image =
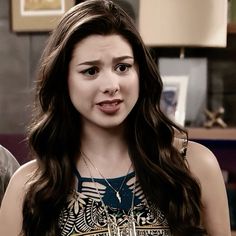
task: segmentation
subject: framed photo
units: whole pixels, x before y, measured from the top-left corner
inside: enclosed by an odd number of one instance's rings
[[[11,7],[12,15],[11,24],[12,30],[18,32],[49,31],[55,27],[59,20],[65,12],[75,5],[75,0],[11,0]]]
[[[159,58],[158,65],[159,63],[159,69],[161,76],[188,76],[187,102],[186,107],[185,124],[188,126],[192,126],[194,127],[203,125],[205,121],[205,109],[207,106],[207,89],[208,73],[207,58]],[[216,85],[220,86],[219,83]]]
[[[163,84],[163,91],[161,97],[161,108],[164,113],[172,120],[181,125],[184,126],[185,122],[186,104],[187,97],[188,77],[186,76],[162,76]]]

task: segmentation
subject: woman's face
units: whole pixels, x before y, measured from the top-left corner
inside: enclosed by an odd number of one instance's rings
[[[104,36],[100,35],[92,35],[87,37],[75,45],[69,67],[68,83],[69,95],[73,105],[81,115],[83,126],[98,126],[104,128],[110,128],[118,126],[122,124],[136,103],[139,95],[139,78],[138,67],[134,60],[134,57],[131,45],[120,35],[113,34],[113,35]]]

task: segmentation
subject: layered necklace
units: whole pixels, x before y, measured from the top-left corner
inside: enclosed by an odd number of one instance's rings
[[[106,215],[107,221],[108,232],[109,236],[136,236],[136,229],[134,215],[133,211],[134,207],[134,201],[136,185],[136,181],[135,179],[134,186],[130,213],[131,214],[127,216],[128,218],[127,224],[121,227],[117,224],[117,220],[115,215],[115,217],[110,215],[106,206],[98,189],[97,183],[96,182],[93,177],[90,169],[87,162],[88,160],[90,163],[97,171],[105,181],[108,185],[116,193],[116,196],[120,203],[121,203],[121,197],[119,192],[120,192],[130,170],[132,165],[130,166],[128,172],[124,178],[119,189],[118,190],[114,189],[107,179],[103,176],[99,170],[95,166],[89,158],[82,152],[81,151],[82,158],[89,172],[92,181],[95,186]]]
[[[132,166],[132,162],[131,164],[127,172],[127,173],[123,179],[123,180],[118,190],[115,189],[104,176],[100,171],[93,163],[84,152],[81,151],[82,156],[85,157],[82,159],[86,158],[86,160],[88,160],[93,167],[98,173],[105,181],[112,190],[114,191],[117,198],[120,204],[122,199],[121,200],[120,192],[124,184],[129,173]]]

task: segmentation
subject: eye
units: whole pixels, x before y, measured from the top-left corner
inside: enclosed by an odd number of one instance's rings
[[[92,68],[89,68],[85,70],[84,69],[81,73],[87,76],[92,76],[97,75],[95,74],[99,72],[98,68],[94,67],[90,67]]]
[[[118,64],[116,67],[116,71],[123,73],[121,72],[127,72],[129,69],[130,67],[131,69],[131,65],[129,64],[124,63],[122,64]]]

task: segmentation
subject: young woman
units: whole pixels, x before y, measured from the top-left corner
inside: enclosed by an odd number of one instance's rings
[[[42,57],[38,75],[36,114],[29,133],[29,141],[36,160],[28,163],[20,168],[11,180],[3,201],[0,216],[0,235],[48,236],[97,235],[166,235],[185,236],[201,235],[230,236],[229,217],[225,187],[219,166],[213,154],[202,145],[177,138],[178,134],[185,135],[185,131],[166,117],[160,109],[160,98],[162,90],[162,82],[154,63],[131,19],[116,4],[109,0],[90,0],[73,7],[62,19],[50,37]]]

